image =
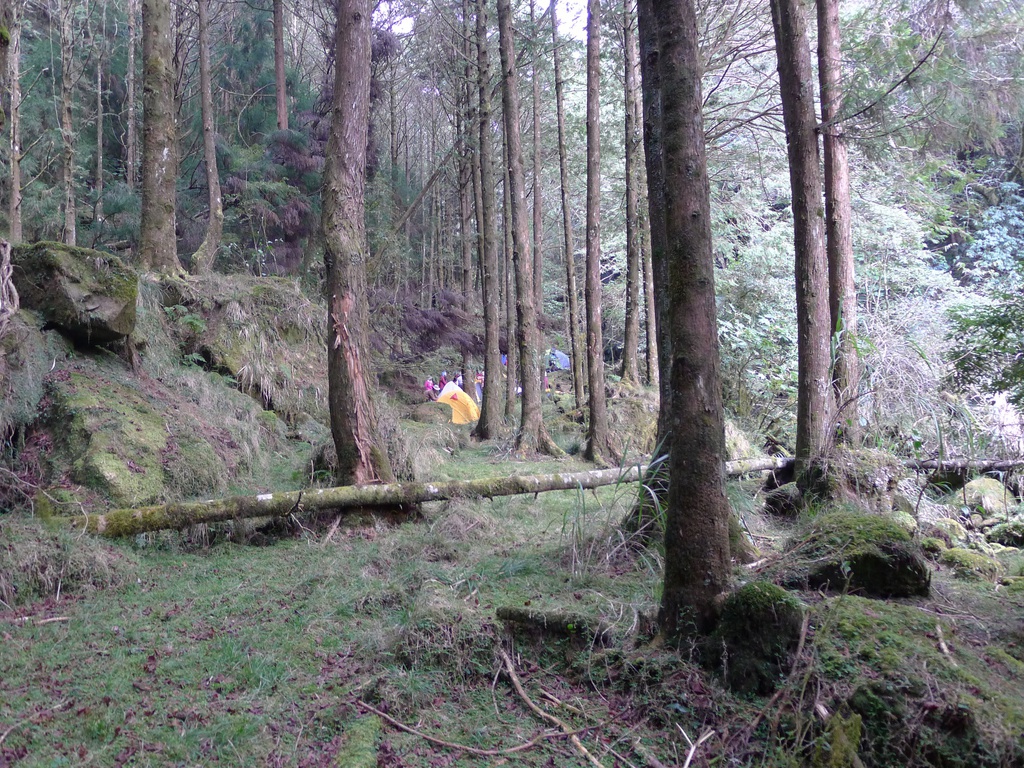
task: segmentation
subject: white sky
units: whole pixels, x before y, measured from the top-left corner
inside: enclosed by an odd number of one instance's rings
[[[557,0],[558,18],[560,31],[581,40],[585,38],[587,0]],[[412,31],[414,19],[406,17],[394,25],[393,29],[398,35],[407,34]],[[389,15],[391,7],[389,0],[382,0],[378,6],[378,15],[385,17]],[[547,4],[544,0],[538,0],[536,9],[539,13],[546,10]]]

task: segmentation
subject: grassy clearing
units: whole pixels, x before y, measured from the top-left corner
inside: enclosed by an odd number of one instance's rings
[[[505,648],[530,699],[564,722],[605,766],[683,765],[690,750],[686,742],[712,730],[690,765],[821,766],[839,740],[840,723],[860,724],[860,756],[869,765],[1016,765],[1012,744],[1024,725],[1018,690],[1023,678],[1020,595],[987,582],[963,582],[938,573],[932,600],[892,604],[845,595],[824,602],[814,592],[801,595],[811,606],[811,624],[801,656],[780,671],[777,698],[731,695],[718,682],[728,660],[709,672],[695,665],[696,649],[671,650],[648,642],[661,587],[659,554],[635,552],[616,530],[634,490],[612,486],[585,493],[564,492],[427,506],[420,522],[341,527],[329,541],[313,531],[269,546],[244,546],[208,533],[146,536],[112,550],[131,567],[95,590],[55,597],[51,584],[37,591],[43,599],[0,611],[0,765],[293,765],[470,766],[576,766],[589,764],[565,738],[544,738],[520,753],[482,755],[439,745],[428,737],[481,750],[507,750],[550,732],[516,691],[499,655]],[[415,436],[435,478],[579,470],[575,460],[514,462],[500,449],[450,439],[446,427],[432,426]],[[509,631],[495,616],[501,606],[594,617],[612,627],[609,645]],[[765,523],[748,507],[743,517],[760,531]],[[821,711],[842,713],[843,720],[821,721]],[[409,725],[420,734],[405,733],[384,717]],[[385,714],[371,718],[361,701]],[[83,541],[61,543],[74,553]],[[730,488],[735,504],[744,489]]]

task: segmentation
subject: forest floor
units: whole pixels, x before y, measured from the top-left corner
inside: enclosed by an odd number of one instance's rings
[[[475,766],[930,765],[1023,765],[1024,592],[989,581],[955,581],[945,570],[934,573],[932,598],[914,601],[871,601],[852,595],[801,594],[811,611],[800,651],[774,696],[734,696],[685,649],[668,649],[650,640],[661,587],[659,554],[631,546],[616,528],[636,490],[615,486],[584,493],[564,492],[427,506],[421,519],[396,524],[365,519],[330,532],[327,525],[237,544],[220,529],[149,535],[109,546],[58,534],[61,548],[96,547],[121,574],[120,586],[66,593],[0,611],[0,766],[114,765]],[[583,469],[576,461],[520,461],[493,446],[461,445],[434,468],[434,480]],[[514,632],[495,615],[501,606],[600,619],[609,629],[600,638]],[[729,495],[766,551],[788,534],[762,521],[751,506],[752,488],[733,484]],[[9,541],[35,522],[6,519],[1,523]],[[857,764],[843,739],[859,742],[873,758]],[[90,574],[62,572],[52,577],[88,582]]]

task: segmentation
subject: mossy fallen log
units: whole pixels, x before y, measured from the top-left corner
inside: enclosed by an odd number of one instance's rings
[[[635,467],[541,475],[486,478],[462,481],[420,482],[349,486],[281,493],[271,493],[202,501],[182,502],[131,509],[116,509],[103,514],[56,518],[61,522],[92,533],[114,538],[167,529],[182,529],[192,525],[258,517],[281,517],[300,511],[337,510],[372,507],[391,507],[446,500],[487,498],[561,490],[588,489],[619,483],[631,483],[640,479],[643,467]]]
[[[496,610],[497,618],[507,623],[520,626],[525,629],[540,635],[549,636],[583,638],[592,641],[602,642],[608,638],[612,630],[611,626],[595,618],[582,614],[532,610],[513,606],[499,606]]]

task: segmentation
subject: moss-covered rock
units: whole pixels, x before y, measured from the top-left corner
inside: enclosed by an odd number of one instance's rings
[[[937,537],[926,537],[921,540],[921,548],[929,555],[935,556],[949,548],[948,544],[942,539]]]
[[[723,604],[720,621],[709,642],[710,657],[720,669],[728,686],[739,693],[770,694],[789,670],[791,654],[798,644],[805,609],[798,599],[783,589],[768,582],[753,582],[742,587],[727,598]]]
[[[853,449],[839,445],[829,456],[813,464],[800,480],[802,489],[813,496],[830,503],[839,502],[877,514],[888,514],[893,508],[893,495],[904,472],[902,465],[892,454],[881,450]]]
[[[917,545],[909,533],[892,520],[883,516],[844,511],[835,511],[816,517],[807,530],[797,535],[790,545],[793,563],[788,580],[805,581],[809,587],[836,590],[850,589],[874,597],[903,597],[929,594],[930,571]]]
[[[1011,491],[998,480],[990,477],[978,477],[967,483],[962,492],[961,499],[965,499],[968,507],[986,517],[993,515],[1005,516],[1008,512],[1009,507],[1015,505],[1015,499]]]
[[[1001,523],[992,527],[985,536],[989,542],[994,542],[1007,547],[1014,547],[1019,548],[1024,547],[1024,518],[1016,518],[1005,523]]]
[[[1005,570],[1001,563],[976,551],[958,548],[951,548],[942,552],[939,557],[939,563],[951,569],[958,578],[970,580],[994,580],[1003,574]]]
[[[44,379],[51,369],[63,363],[74,352],[71,343],[59,333],[40,331],[45,322],[41,315],[33,311],[21,310],[10,319],[7,333],[0,341],[0,387],[5,394],[0,400],[0,433],[8,434],[15,429],[32,423],[37,417],[40,403],[44,395]]]
[[[117,381],[80,370],[53,377],[46,383],[50,402],[46,417],[72,468],[72,479],[107,496],[113,505],[123,507],[149,504],[162,500],[164,492],[163,454],[168,448],[169,433],[163,419],[138,391]]]
[[[49,242],[15,246],[12,250],[13,281],[18,291],[23,307],[38,311],[49,323],[60,328],[83,344],[101,344],[129,336],[136,325],[137,274],[116,257],[106,253]]]
[[[975,644],[977,638],[969,639],[957,625],[931,612],[908,605],[842,595],[815,605],[811,615],[818,674],[852,692],[844,703],[863,720],[859,756],[865,766],[940,766],[952,768],[990,768],[1024,764],[1024,744],[1019,737],[1024,720],[1024,699],[1019,694],[1024,666],[1009,661],[999,649]]]
[[[944,517],[934,521],[922,531],[925,536],[942,539],[948,547],[954,547],[964,545],[969,541],[969,536],[965,527],[957,520],[950,517]]]
[[[764,500],[764,512],[774,517],[791,519],[797,517],[803,508],[803,495],[795,482],[789,482],[766,493]]]

